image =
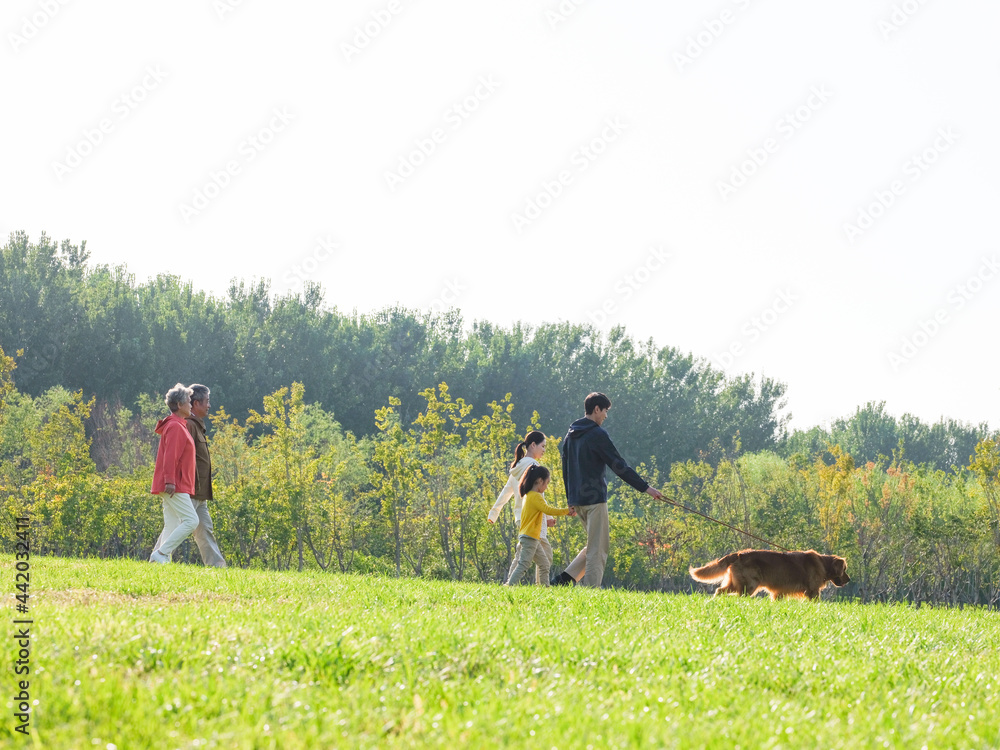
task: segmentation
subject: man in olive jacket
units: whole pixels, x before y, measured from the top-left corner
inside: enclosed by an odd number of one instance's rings
[[[214,533],[213,523],[208,508],[208,501],[213,499],[211,458],[208,448],[204,420],[210,409],[210,391],[208,387],[198,384],[192,384],[191,413],[186,420],[188,429],[195,443],[196,470],[195,475],[195,490],[191,497],[191,502],[198,517],[199,523],[193,534],[203,561],[207,566],[228,567]]]
[[[595,392],[588,395],[585,401],[585,417],[572,423],[561,446],[563,477],[569,507],[577,508],[577,514],[587,529],[586,566],[581,585],[600,588],[610,545],[607,488],[605,470],[608,466],[624,481],[637,490],[648,493],[657,500],[664,498],[659,490],[652,487],[633,470],[621,456],[602,425],[607,417],[611,404],[610,399],[602,393]]]

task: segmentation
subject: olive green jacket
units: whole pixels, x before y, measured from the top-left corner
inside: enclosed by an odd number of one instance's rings
[[[186,420],[188,429],[194,441],[196,466],[195,479],[195,490],[191,497],[198,500],[213,500],[212,487],[212,474],[211,459],[207,443],[206,431],[202,420],[193,416],[188,416]]]

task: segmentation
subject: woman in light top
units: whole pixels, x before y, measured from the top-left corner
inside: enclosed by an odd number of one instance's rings
[[[501,511],[513,496],[514,503],[515,528],[520,529],[523,499],[519,489],[519,483],[525,472],[531,466],[540,465],[539,460],[544,453],[546,436],[540,431],[531,431],[516,447],[514,459],[509,469],[510,475],[488,515],[489,523],[495,523]],[[550,582],[549,576],[552,562],[552,550],[547,539],[547,527],[555,525],[555,519],[545,516],[542,520],[538,557],[544,561],[536,564],[536,584],[547,586]],[[514,570],[521,545],[519,540],[508,572],[507,581]]]
[[[576,516],[576,507],[557,508],[546,503],[544,493],[550,482],[550,472],[545,466],[535,465],[528,468],[520,480],[519,491],[523,498],[522,516],[519,531],[519,544],[514,566],[506,585],[516,586],[533,561],[541,568],[543,557],[540,547],[540,534],[546,514]],[[542,585],[549,585],[546,577]]]

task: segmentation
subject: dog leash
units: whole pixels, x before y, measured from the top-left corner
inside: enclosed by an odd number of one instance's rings
[[[688,507],[666,496],[661,493],[662,501],[668,503],[684,510],[702,517],[717,524],[721,525],[753,539],[783,551],[789,552],[793,551],[775,543],[738,528],[727,523],[714,518],[694,509]]]

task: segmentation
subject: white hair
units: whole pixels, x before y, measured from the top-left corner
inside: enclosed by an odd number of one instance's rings
[[[192,390],[181,383],[177,383],[174,387],[167,391],[165,398],[165,403],[172,413],[177,411],[180,404],[191,401]]]

